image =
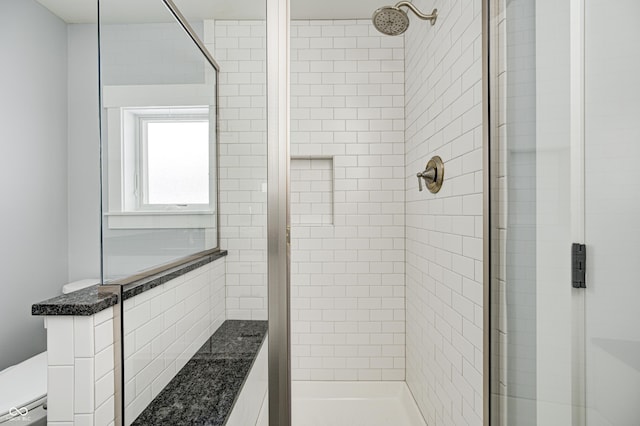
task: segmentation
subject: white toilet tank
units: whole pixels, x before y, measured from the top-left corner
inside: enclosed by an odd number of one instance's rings
[[[100,283],[100,280],[96,278],[92,278],[90,279],[86,279],[74,281],[64,285],[62,288],[62,294],[68,294],[72,292],[80,290]]]
[[[47,387],[47,353],[46,351],[0,372],[0,425],[9,424],[31,425],[35,426],[46,425],[46,410],[43,405],[46,401]],[[62,294],[67,294],[101,283],[98,278],[79,280],[65,284],[62,288]]]

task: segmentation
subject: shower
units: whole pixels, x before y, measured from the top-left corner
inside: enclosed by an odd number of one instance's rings
[[[402,1],[393,6],[390,5],[381,7],[374,12],[372,18],[373,24],[377,30],[384,34],[394,36],[402,34],[407,30],[410,22],[407,13],[400,8],[405,6],[411,10],[418,18],[425,20],[430,20],[431,24],[434,25],[437,17],[437,9],[434,9],[431,14],[427,15],[421,12],[411,3],[407,1]]]

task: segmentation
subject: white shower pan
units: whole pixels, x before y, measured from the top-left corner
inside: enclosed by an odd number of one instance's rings
[[[427,426],[418,409],[414,399],[405,382],[396,381],[392,382],[338,382],[293,381],[292,386],[292,426]],[[263,408],[257,426],[268,426],[266,411],[267,404],[263,404]]]

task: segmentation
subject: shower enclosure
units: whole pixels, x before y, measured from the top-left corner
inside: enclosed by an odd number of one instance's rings
[[[225,320],[268,321],[269,397],[260,417],[273,425],[304,424],[321,419],[345,423],[357,420],[384,425],[410,418],[404,424],[482,423],[483,320],[482,127],[482,2],[467,0],[454,5],[424,0],[387,6],[372,1],[323,3],[295,0],[213,3],[203,10],[201,1],[175,0],[194,33],[169,18],[160,1],[153,0],[153,14],[133,23],[133,13],[103,14],[103,52],[112,55],[102,62],[106,137],[103,141],[105,184],[105,264],[108,277],[119,278],[176,258],[185,251],[222,249],[214,263],[165,282],[139,283],[132,289],[125,284],[122,318],[124,424],[169,423],[170,416],[195,413],[166,402],[185,397],[179,392],[190,364],[217,350],[205,338]],[[149,141],[151,127],[181,114],[177,121],[191,124],[209,116],[209,152],[194,155],[194,160],[213,155],[213,119],[219,119],[217,146],[218,175],[209,175],[208,209],[196,201],[169,199],[164,203],[152,202]],[[101,0],[102,11],[123,10],[117,0]],[[200,38],[218,67],[191,43]],[[118,81],[116,72],[138,70],[131,81]],[[143,89],[150,99],[132,104],[131,98]],[[337,401],[345,409],[322,408],[324,403]],[[190,219],[181,226],[166,215]],[[118,138],[142,139],[132,147]],[[165,102],[153,96],[168,93],[175,95]],[[163,66],[164,54],[171,56],[171,66]],[[204,97],[189,98],[193,87]],[[114,93],[130,103],[114,103]],[[131,197],[138,210],[126,210]],[[217,391],[207,402],[226,394]],[[140,171],[128,176],[128,167]],[[368,404],[350,404],[355,398]]]
[[[640,159],[640,84],[640,57],[627,49],[640,41],[640,31],[634,17],[640,12],[640,3],[630,0],[607,2],[599,0],[573,1],[492,1],[491,22],[492,73],[491,226],[491,314],[491,425],[570,425],[607,426],[637,425],[640,421],[640,317],[637,302],[640,295],[634,249],[640,236],[640,190],[637,164]]]
[[[639,341],[633,247],[640,235],[637,161],[640,61],[627,45],[640,39],[634,20],[640,10],[635,1],[572,0],[418,1],[387,6],[373,2],[270,0],[199,10],[197,1],[175,1],[185,16],[171,15],[155,0],[155,15],[131,23],[132,14],[103,15],[102,46],[114,61],[102,61],[107,138],[105,171],[105,276],[117,279],[197,251],[220,254],[216,266],[125,303],[123,322],[125,425],[139,417],[172,411],[158,397],[182,364],[223,320],[268,321],[269,394],[260,418],[282,426],[296,422],[296,395],[322,382],[401,386],[419,411],[416,424],[575,425],[636,425],[640,416]],[[155,194],[151,136],[168,133],[167,120],[209,130],[190,160],[209,170],[198,193],[187,199]],[[161,48],[184,63],[162,68]],[[420,191],[442,177],[439,160],[446,171],[441,190]],[[134,76],[120,74],[130,60],[143,70]],[[174,363],[176,341],[189,349]],[[195,292],[173,299],[177,287]],[[166,85],[170,101],[157,100]],[[205,275],[217,287],[201,288]],[[147,320],[155,315],[168,331]],[[117,56],[140,46],[138,54]],[[103,11],[115,3],[102,0]],[[141,140],[129,147],[126,138]]]

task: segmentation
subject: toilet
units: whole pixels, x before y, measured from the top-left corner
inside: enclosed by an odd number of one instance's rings
[[[45,351],[30,358],[20,363],[0,371],[0,425],[9,424],[31,425],[35,426],[46,425],[47,421],[46,415],[47,387],[47,352]],[[99,279],[86,279],[69,283],[63,286],[62,293],[67,294],[98,284]]]

